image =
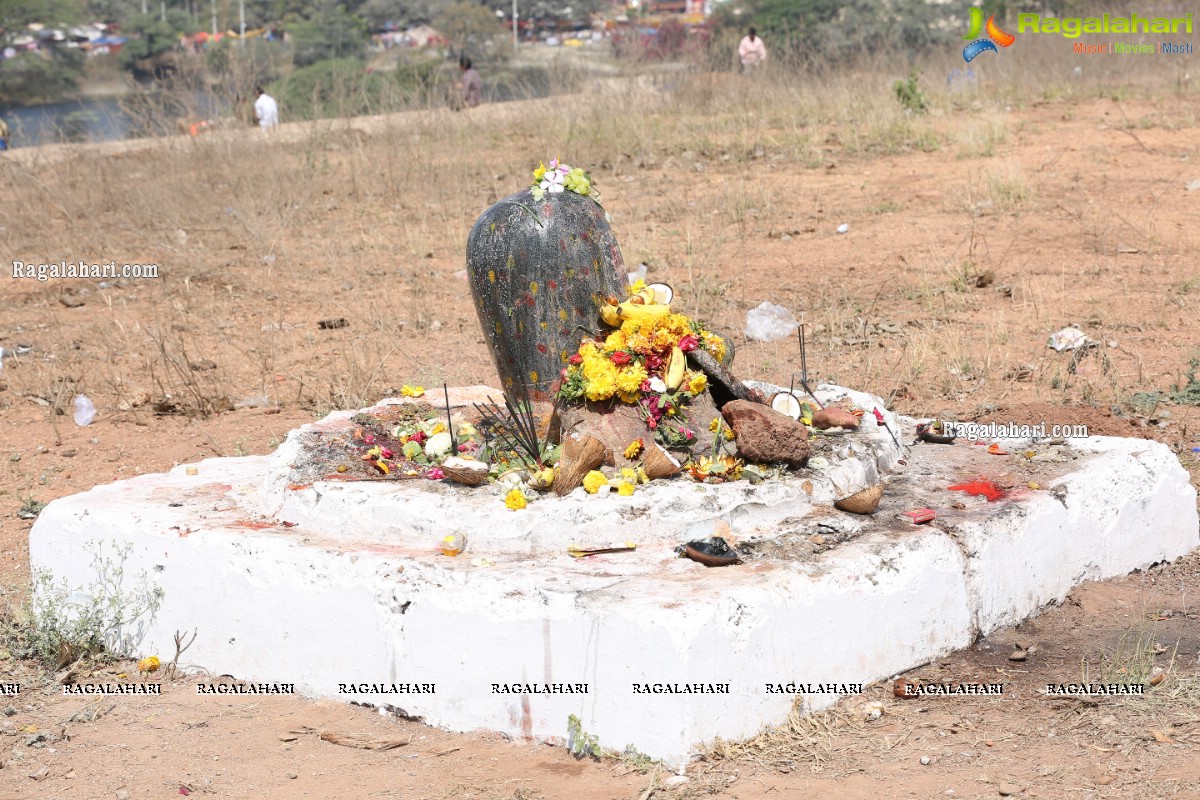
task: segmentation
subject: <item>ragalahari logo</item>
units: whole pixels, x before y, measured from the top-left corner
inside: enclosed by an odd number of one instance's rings
[[[985,26],[982,9],[973,7],[968,10],[970,14],[968,34],[962,38],[971,42],[964,47],[963,54],[964,60],[968,63],[985,51],[999,52],[997,46],[1007,48],[1015,42],[1015,36],[1004,31],[996,25],[994,13],[988,17]],[[980,38],[981,31],[986,31],[986,37]]]

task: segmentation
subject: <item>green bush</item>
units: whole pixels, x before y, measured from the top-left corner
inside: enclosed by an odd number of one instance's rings
[[[0,629],[0,639],[14,656],[37,661],[51,668],[60,668],[85,656],[106,652],[127,656],[136,641],[130,626],[158,610],[163,594],[162,588],[151,585],[145,573],[141,574],[132,588],[125,585],[125,563],[130,552],[129,546],[117,549],[113,558],[104,553],[102,544],[93,541],[87,544],[93,555],[92,564],[96,577],[90,586],[70,588],[65,580],[56,582],[47,570],[34,570],[30,596],[21,617],[6,619]]]
[[[78,50],[64,49],[47,54],[28,52],[19,54],[13,58],[0,61],[0,106],[17,106],[58,100],[75,92],[83,75],[84,55]]]
[[[368,71],[365,62],[355,59],[337,59],[323,61],[298,69],[272,86],[272,93],[280,104],[283,116],[288,120],[354,116],[383,113],[408,107],[414,100],[424,100],[436,84],[439,67],[437,61],[398,66],[394,71]]]

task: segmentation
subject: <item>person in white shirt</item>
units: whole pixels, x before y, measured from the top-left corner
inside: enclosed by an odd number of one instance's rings
[[[279,124],[279,109],[276,100],[269,95],[260,86],[255,88],[256,96],[254,107],[254,117],[260,128],[265,129],[273,128]]]
[[[761,38],[757,37],[755,28],[750,27],[746,36],[742,39],[738,49],[738,55],[744,72],[749,73],[760,67],[766,61],[767,53],[765,46]]]

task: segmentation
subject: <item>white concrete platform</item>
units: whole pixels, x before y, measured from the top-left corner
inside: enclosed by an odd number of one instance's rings
[[[207,460],[189,477],[184,467],[104,486],[53,502],[42,512],[31,534],[31,562],[78,587],[92,582],[91,540],[129,544],[128,580],[142,570],[165,590],[162,606],[141,633],[138,655],[172,656],[175,632],[198,631],[185,661],[247,680],[291,682],[308,695],[388,705],[452,731],[484,729],[543,740],[566,740],[570,714],[607,749],[630,745],[677,768],[712,738],[742,739],[786,718],[794,697],[766,692],[766,683],[870,683],[920,665],[1059,601],[1080,581],[1110,577],[1184,554],[1200,544],[1195,492],[1174,455],[1160,443],[1095,437],[1053,450],[1063,463],[1037,464],[965,444],[911,446],[904,459],[874,445],[881,428],[831,442],[834,452],[874,453],[889,486],[877,514],[860,518],[831,509],[833,462],[775,485],[698,486],[684,479],[647,488],[632,497],[543,497],[521,512],[506,511],[496,491],[482,487],[476,502],[499,511],[454,511],[437,489],[434,510],[414,508],[412,484],[348,486],[339,498],[322,484],[295,490],[280,487],[281,464],[294,455],[286,443],[275,456]],[[714,520],[724,519],[750,555],[743,565],[712,569],[676,557],[672,548],[688,534],[709,535]],[[789,556],[758,557],[755,544],[833,530],[836,547]],[[945,490],[946,485],[983,473],[1016,487],[1009,498],[992,503]],[[638,551],[573,560],[564,545],[610,539],[639,541]],[[586,693],[498,694],[495,684],[586,684]],[[467,529],[472,549],[455,559],[435,553],[435,541],[449,529]],[[434,693],[345,693],[341,684],[434,684]],[[637,692],[648,684],[721,684],[729,691],[716,694]],[[939,511],[931,526],[897,520],[898,512],[924,506]],[[809,695],[805,707],[819,709],[835,701],[832,695]],[[1023,489],[1031,474],[1045,490]]]

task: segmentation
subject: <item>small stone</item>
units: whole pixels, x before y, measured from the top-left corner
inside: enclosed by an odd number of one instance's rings
[[[1095,780],[1095,784],[1103,786],[1112,784],[1116,780],[1115,776],[1105,774]]]
[[[60,455],[65,458],[71,458],[77,455],[77,449],[65,449],[67,450],[60,451]]]
[[[298,774],[294,772],[287,772],[285,777],[288,779],[292,779],[293,780],[298,778]]]
[[[1016,649],[1008,656],[1008,660],[1018,662],[1022,662],[1026,660],[1027,654],[1025,650]]]
[[[757,463],[785,463],[794,468],[805,466],[809,456],[808,429],[799,422],[764,405],[744,400],[734,400],[724,404],[721,413],[734,432],[738,453],[746,460]]]
[[[1014,784],[1005,782],[1000,782],[998,786],[998,791],[1001,796],[1012,796],[1023,792],[1022,788]]]
[[[814,534],[809,537],[809,541],[814,545],[821,546],[825,544],[825,537],[820,534]]]
[[[931,765],[932,761],[931,757],[927,756],[922,756],[920,759],[920,763],[925,766]]]
[[[987,739],[988,740],[984,740],[983,744],[988,747],[992,747],[995,745],[994,744],[993,740]]]
[[[663,785],[669,787],[682,785],[686,783],[690,780],[688,776],[680,775],[675,775],[663,781]]]
[[[117,800],[130,800],[131,795],[125,788],[121,788],[116,791],[116,796]]]
[[[813,427],[823,430],[834,427],[839,427],[847,429],[856,429],[860,423],[858,417],[846,410],[834,407],[828,407],[815,412],[812,416]]]
[[[35,766],[29,774],[30,778],[36,781],[40,781],[46,779],[49,775],[49,767],[45,765],[40,764]]]

